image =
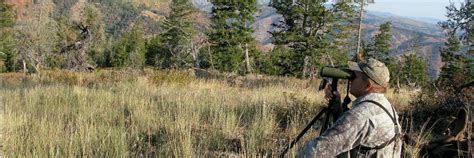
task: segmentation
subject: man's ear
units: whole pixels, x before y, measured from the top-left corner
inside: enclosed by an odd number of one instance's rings
[[[368,91],[372,89],[373,89],[374,85],[373,81],[369,80],[368,81],[366,86],[366,90]]]

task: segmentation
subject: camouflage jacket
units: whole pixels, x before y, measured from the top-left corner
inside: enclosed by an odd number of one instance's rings
[[[382,158],[392,157],[397,158],[401,156],[401,146],[403,142],[399,139],[397,139],[383,148],[378,150],[371,150],[365,151],[359,150],[360,145],[368,147],[375,147],[387,142],[395,136],[395,126],[390,116],[380,107],[371,102],[362,102],[369,99],[377,102],[384,106],[390,113],[390,115],[395,116],[397,124],[399,125],[397,114],[393,115],[394,110],[389,102],[385,97],[384,94],[376,93],[371,93],[356,99],[353,103],[354,107],[342,115],[335,123],[332,127],[327,130],[319,137],[312,140],[303,146],[298,153],[297,157],[373,157],[384,157]]]

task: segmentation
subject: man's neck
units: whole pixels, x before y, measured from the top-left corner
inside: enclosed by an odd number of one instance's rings
[[[372,92],[368,92],[364,94],[359,96],[360,97],[356,97],[356,100],[360,100],[360,99],[365,97],[366,96],[372,94],[383,94],[385,93]]]
[[[371,90],[367,91],[366,92],[361,94],[360,96],[356,96],[356,98],[362,97],[367,95],[370,94],[385,94],[382,92]]]

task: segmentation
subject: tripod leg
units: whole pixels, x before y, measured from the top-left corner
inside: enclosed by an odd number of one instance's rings
[[[319,136],[325,131],[328,129],[330,125],[329,124],[331,112],[328,110],[325,112],[325,120],[323,125],[320,131]]]
[[[297,137],[282,149],[279,155],[279,157],[284,157],[284,156],[288,150],[292,148],[301,137],[309,130],[316,121],[320,119],[320,118],[323,114],[328,113],[328,109],[327,108],[323,108],[310,122],[298,135]]]

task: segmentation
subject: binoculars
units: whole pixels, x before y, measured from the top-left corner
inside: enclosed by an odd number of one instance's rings
[[[327,67],[323,67],[320,72],[321,77],[324,77],[336,79],[346,79],[351,80],[355,78],[355,75],[353,71],[348,69],[342,69],[333,67],[325,66]]]
[[[337,82],[339,79],[343,79],[352,80],[355,78],[355,74],[352,70],[346,69],[337,68],[335,67],[326,66],[322,68],[320,72],[320,76],[324,78],[330,78],[332,81],[331,85],[333,90],[334,89],[337,90]],[[330,81],[327,79],[323,79],[320,85],[319,86],[319,90],[323,90],[326,86],[326,84]]]

